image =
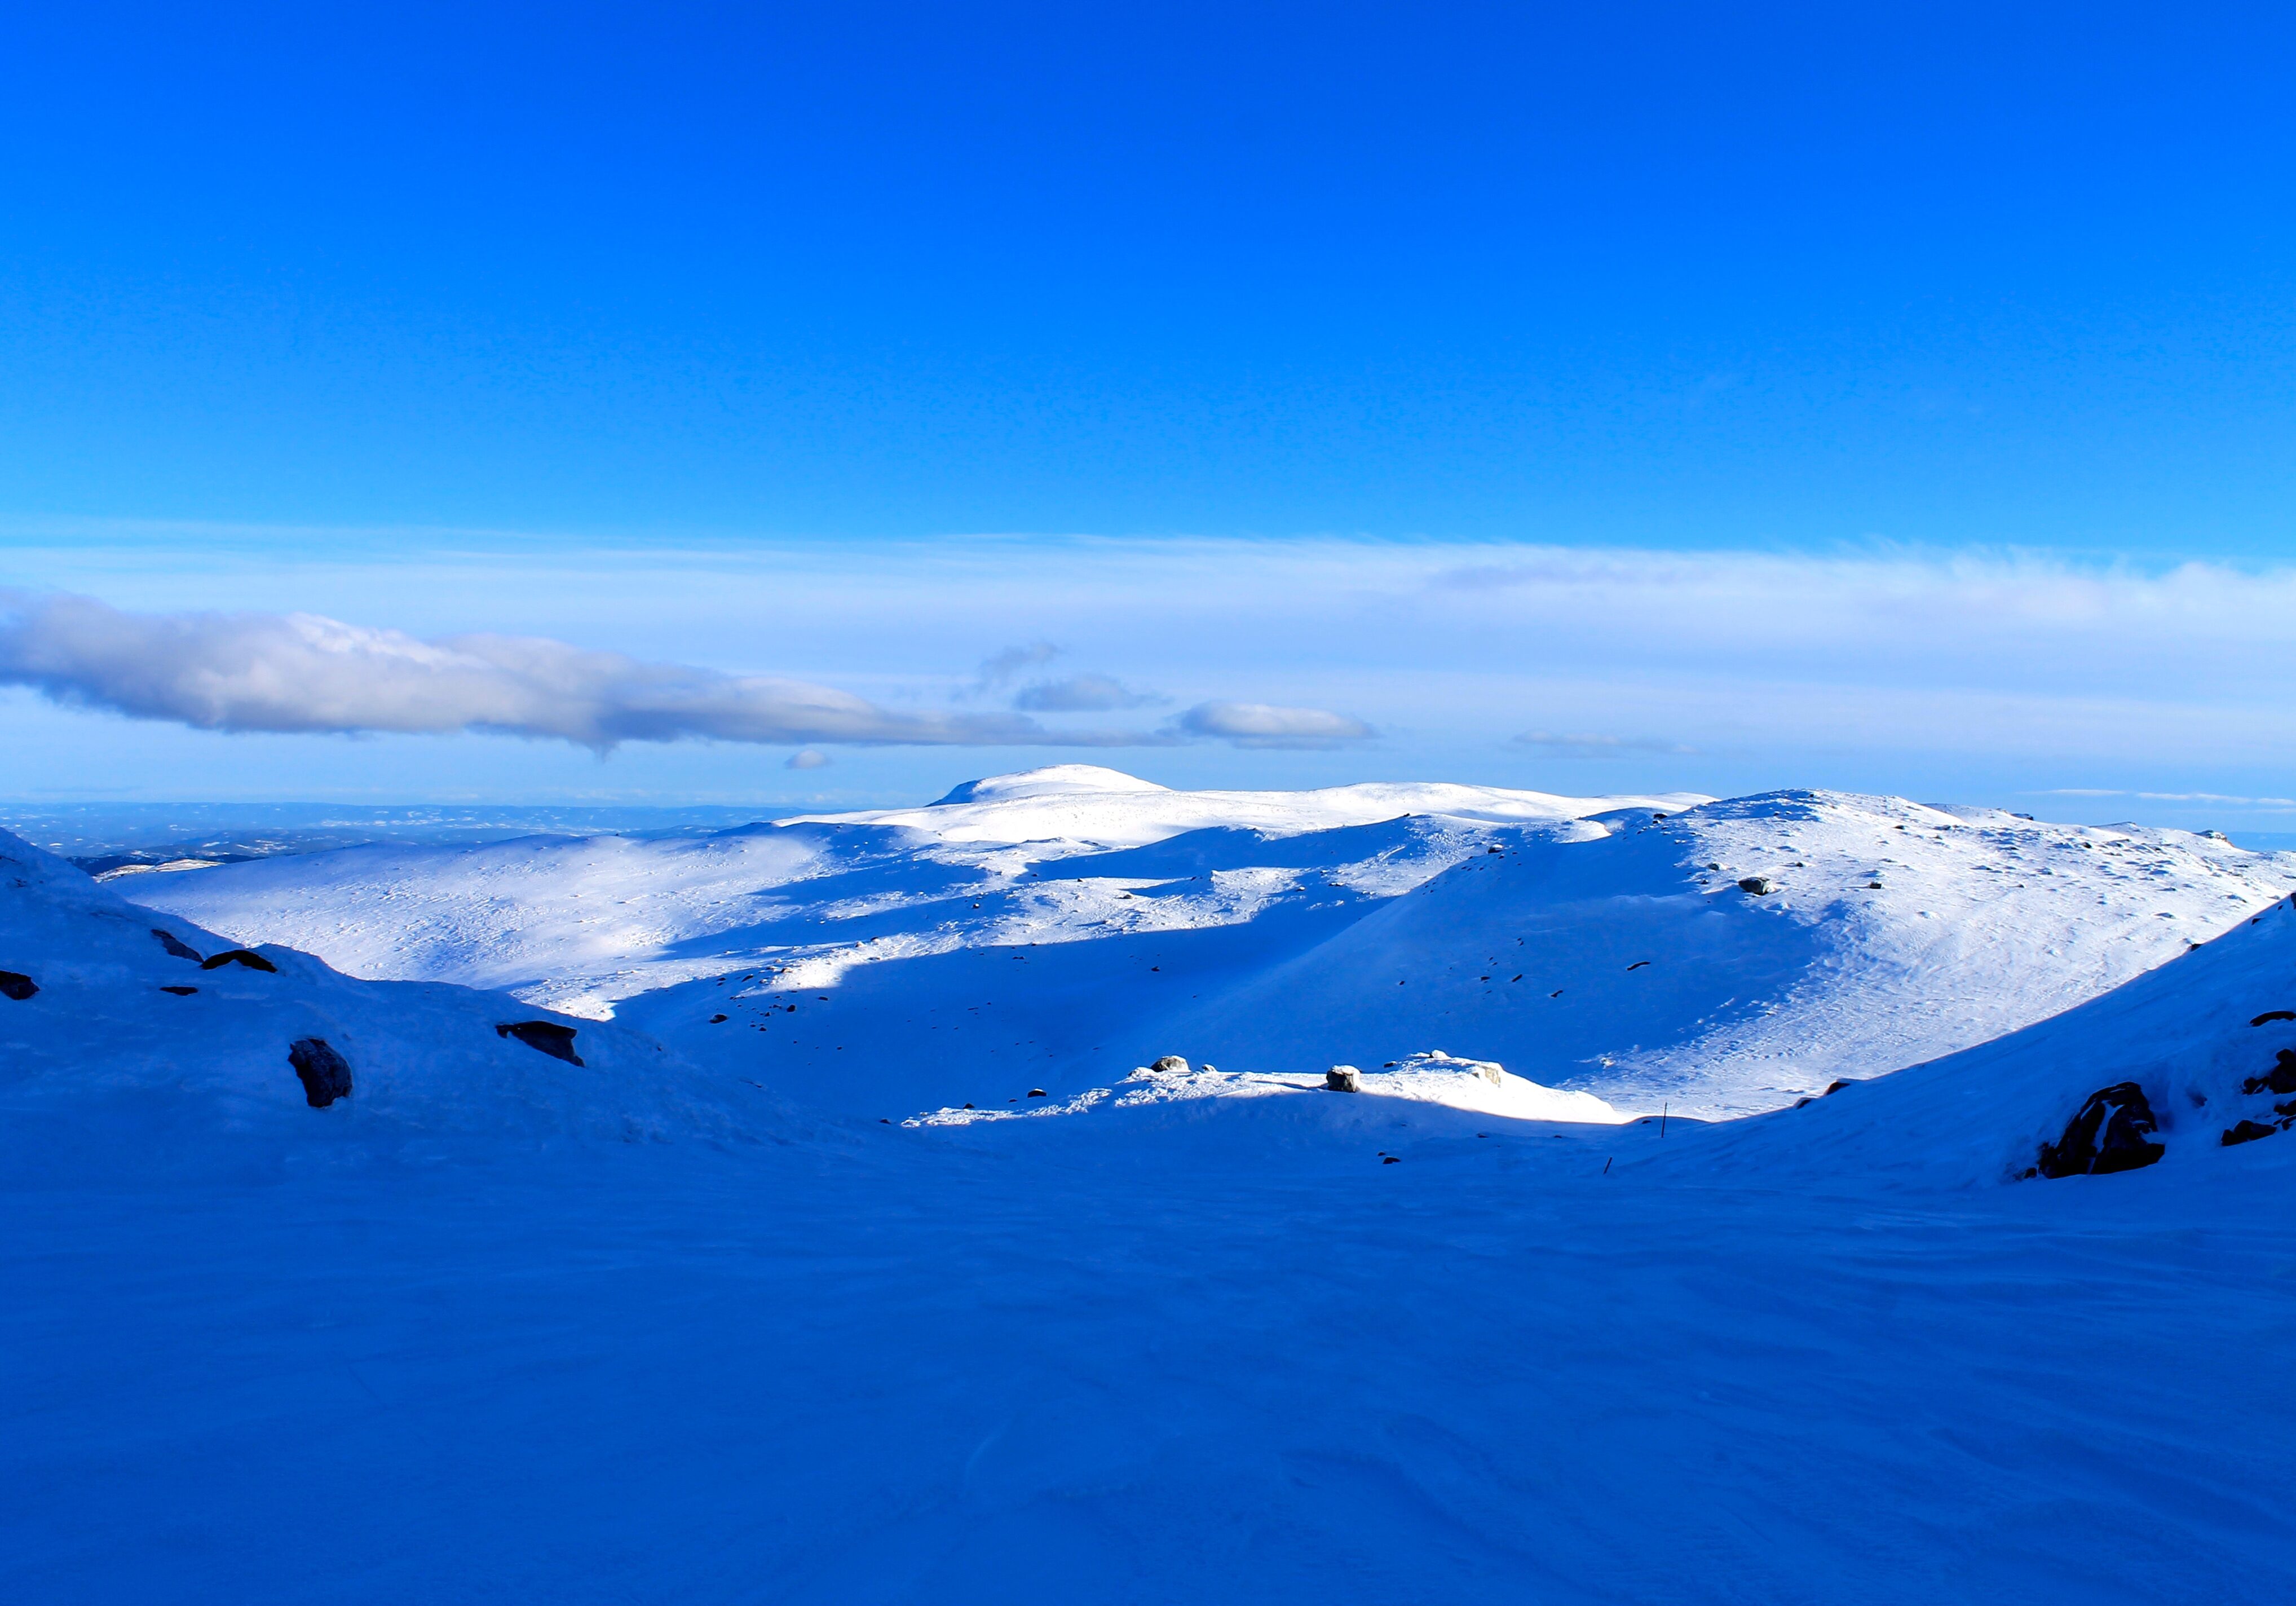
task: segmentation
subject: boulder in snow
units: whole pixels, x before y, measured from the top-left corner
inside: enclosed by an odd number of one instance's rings
[[[150,932],[170,955],[197,963],[203,963],[203,955],[164,929],[152,928]]]
[[[277,968],[270,960],[245,947],[224,951],[203,960],[201,966],[204,970],[214,970],[228,963],[235,963],[256,971],[275,973]]]
[[[1326,1073],[1325,1090],[1350,1093],[1362,1092],[1361,1073],[1356,1066],[1338,1065],[1331,1068]]]
[[[519,1022],[496,1024],[496,1029],[499,1037],[515,1039],[538,1051],[578,1066],[585,1064],[574,1050],[575,1028],[544,1020],[529,1020]]]
[[[2220,1146],[2229,1146],[2253,1141],[2275,1135],[2279,1127],[2249,1119],[2243,1119],[2220,1135]]]
[[[39,991],[37,985],[28,975],[9,971],[0,971],[0,995],[17,1001],[28,1000]]]
[[[2266,1091],[2283,1094],[2296,1093],[2296,1050],[2283,1049],[2277,1053],[2276,1067],[2265,1075],[2246,1079],[2243,1084],[2243,1093],[2251,1094]]]
[[[1768,877],[1756,875],[1742,878],[1736,883],[1740,889],[1754,896],[1767,896],[1776,889],[1775,883]]]
[[[2165,1151],[2163,1145],[2150,1139],[2158,1127],[2145,1095],[2137,1083],[2123,1082],[2091,1094],[2057,1143],[2042,1145],[2037,1168],[2043,1177],[2125,1172],[2156,1162]]]
[[[1179,1055],[1167,1054],[1155,1060],[1149,1068],[1152,1071],[1160,1074],[1186,1074],[1190,1069],[1189,1062]]]
[[[345,1058],[324,1039],[313,1037],[296,1040],[289,1049],[289,1060],[303,1085],[310,1107],[324,1108],[338,1099],[349,1097],[353,1088],[350,1067]]]

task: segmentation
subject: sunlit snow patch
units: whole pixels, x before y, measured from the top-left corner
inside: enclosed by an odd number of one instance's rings
[[[1431,1049],[1377,1070],[1357,1072],[1357,1093],[1333,1093],[1324,1073],[1231,1072],[1207,1066],[1166,1070],[1140,1067],[1112,1087],[1095,1087],[1061,1102],[1004,1110],[944,1108],[904,1121],[908,1127],[952,1127],[1029,1118],[1081,1114],[1104,1105],[1116,1109],[1215,1099],[1256,1098],[1308,1094],[1329,1097],[1402,1099],[1519,1120],[1621,1125],[1634,1118],[1595,1095],[1551,1088],[1506,1072],[1497,1062],[1464,1059]]]

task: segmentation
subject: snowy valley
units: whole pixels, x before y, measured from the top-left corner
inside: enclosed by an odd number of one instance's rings
[[[778,821],[682,840],[558,836],[473,847],[344,848],[100,884],[15,837],[0,838],[0,1072],[9,1208],[6,1578],[14,1599],[1014,1601],[2277,1601],[2292,1592],[2285,1370],[2260,1364],[2296,1320],[2295,1140],[2296,860],[2183,832],[2076,826],[1843,793],[1582,798],[1443,785],[1188,794],[1088,766],[973,782],[930,807]]]

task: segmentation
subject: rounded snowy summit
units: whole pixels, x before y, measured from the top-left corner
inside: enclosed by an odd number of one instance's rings
[[[1082,764],[1063,764],[975,780],[959,785],[937,800],[936,806],[1065,795],[1160,792],[1169,790],[1158,784],[1109,767]]]

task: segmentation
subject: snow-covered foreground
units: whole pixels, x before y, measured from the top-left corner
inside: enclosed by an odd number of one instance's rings
[[[1316,1073],[1333,1061],[1373,1067],[1435,1048],[1633,1110],[1726,1116],[1777,1107],[1833,1081],[1956,1052],[2079,1003],[2214,935],[2296,885],[2296,856],[2256,854],[2188,832],[2054,825],[2002,814],[1822,792],[1714,801],[1690,797],[1579,799],[1454,786],[1363,786],[1301,793],[1174,793],[1106,769],[1072,766],[972,783],[932,807],[762,825],[689,841],[541,839],[471,848],[372,848],[283,858],[121,884],[138,899],[236,937],[299,946],[353,974],[510,987],[534,1003],[637,1025],[696,1062],[752,1079],[803,1105],[871,1118],[1086,1093],[1168,1052],[1241,1071]]]
[[[865,1071],[785,1053],[740,973],[655,998],[676,1043],[646,1037],[638,998],[604,1025],[450,985],[352,980],[284,947],[203,969],[222,940],[0,836],[0,967],[39,986],[0,1003],[1,1593],[19,1600],[731,1602],[2279,1602],[2296,1597],[2289,1413],[2296,1400],[2296,903],[2265,901],[2275,863],[2165,833],[2096,833],[1816,796],[1496,827],[1409,891],[1300,916],[1303,938],[1270,965],[1259,915],[1211,928],[1249,976],[1226,1006],[1281,1009],[1283,966],[1335,1012],[1365,953],[1439,960],[1440,930],[1540,916],[1521,946],[1669,942],[1685,973],[1773,978],[1767,998],[1817,1024],[1893,996],[1862,1056],[1846,1026],[1832,1057],[1866,1080],[1740,1120],[1635,1118],[1482,1055],[1454,983],[1447,1053],[1358,1057],[1360,1092],[1325,1091],[1321,1055],[1173,1066],[1081,1059],[1099,1077],[856,1118],[830,1113]],[[829,1004],[785,979],[775,996],[841,1027],[901,1002],[864,987],[933,966],[1031,967],[1121,938],[1001,948],[967,938],[930,961],[845,963]],[[2023,1176],[2101,1091],[2097,1132],[2153,1162],[2114,1174]],[[1891,1074],[1917,998],[1948,1004],[1968,989],[1956,1053]],[[997,992],[1076,1019],[1127,991],[1033,971]],[[316,1035],[342,1049],[354,1091],[314,1108],[288,1045]],[[1839,884],[1870,831],[1919,907]],[[750,1066],[840,1072],[822,1098],[783,1102]],[[579,1067],[497,1030],[523,1021],[572,1028]],[[716,1047],[683,1001],[704,987],[744,1055]],[[916,1084],[997,1064],[954,1052]],[[2022,1008],[2024,1030],[1967,1037]]]

